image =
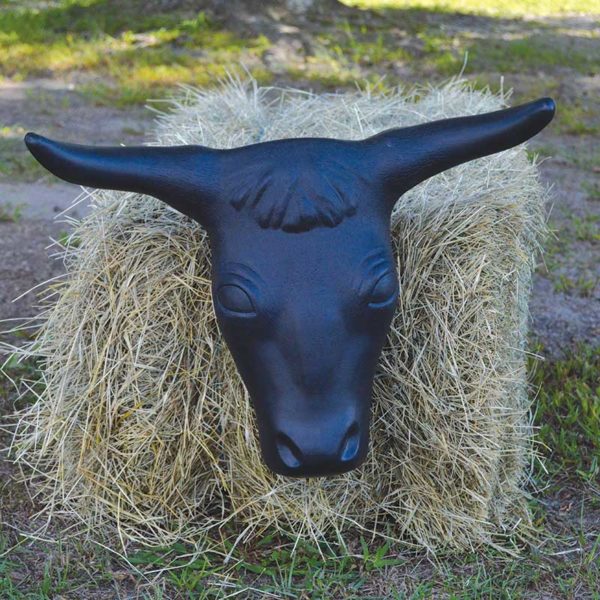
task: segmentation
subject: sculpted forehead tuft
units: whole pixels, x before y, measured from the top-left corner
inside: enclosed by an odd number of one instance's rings
[[[246,169],[239,172],[236,187],[230,192],[229,201],[239,211],[246,210],[262,228],[279,229],[288,232],[304,232],[319,227],[335,227],[345,219],[355,214],[358,206],[358,192],[361,178],[340,163],[328,161],[307,168],[299,165],[291,170],[288,165]]]

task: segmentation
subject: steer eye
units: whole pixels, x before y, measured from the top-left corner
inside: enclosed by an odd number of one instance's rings
[[[397,290],[397,280],[395,274],[391,272],[387,272],[379,278],[373,287],[369,296],[369,306],[372,308],[380,308],[389,305],[395,298]]]
[[[231,284],[227,284],[220,287],[217,294],[220,304],[227,310],[242,315],[251,316],[257,313],[256,312],[253,303],[248,293],[238,285]]]

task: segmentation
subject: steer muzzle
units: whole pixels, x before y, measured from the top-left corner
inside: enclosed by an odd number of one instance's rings
[[[334,475],[349,471],[359,466],[366,456],[368,445],[368,423],[360,424],[358,420],[322,421],[310,421],[300,424],[282,420],[280,427],[275,426],[273,435],[261,436],[263,451],[267,464],[275,473],[295,477],[309,477]]]

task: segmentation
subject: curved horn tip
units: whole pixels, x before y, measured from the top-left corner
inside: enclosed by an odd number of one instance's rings
[[[24,141],[28,149],[32,151],[37,148],[39,148],[43,144],[48,141],[48,139],[40,135],[33,132],[29,132],[24,136]]]
[[[543,114],[548,118],[548,122],[550,122],[554,116],[556,111],[556,104],[554,100],[550,97],[546,97],[535,101],[536,106],[539,112]]]

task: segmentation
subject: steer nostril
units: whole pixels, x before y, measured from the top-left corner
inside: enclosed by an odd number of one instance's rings
[[[363,448],[360,425],[355,420],[340,440],[340,434],[344,429],[331,427],[322,431],[323,435],[313,435],[313,431],[305,429],[294,431],[293,437],[282,431],[277,432],[270,446],[273,469],[276,473],[294,477],[307,477],[332,475],[345,472],[353,468],[360,462]]]
[[[287,467],[292,469],[300,467],[301,463],[301,452],[288,436],[280,432],[276,437],[276,444],[279,455],[282,461]]]
[[[353,460],[358,454],[360,438],[358,425],[355,421],[348,430],[342,442],[341,446],[340,459],[345,462]]]

